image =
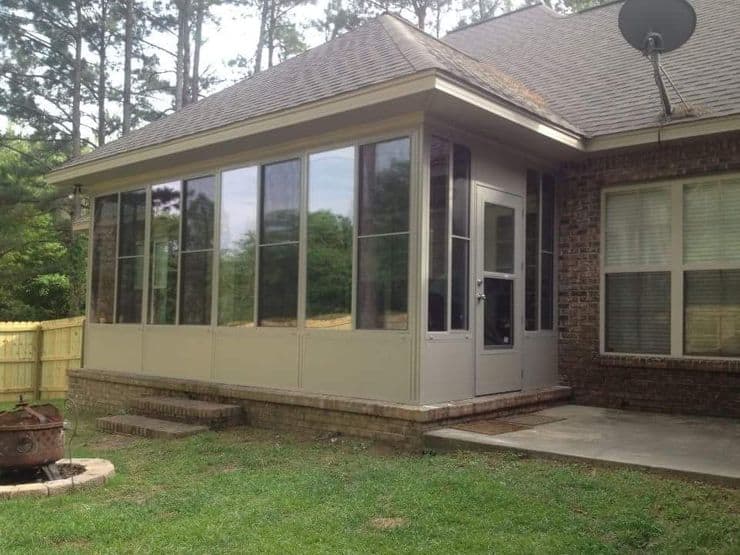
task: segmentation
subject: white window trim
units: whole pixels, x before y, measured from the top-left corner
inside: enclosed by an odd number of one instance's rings
[[[602,188],[600,198],[599,305],[599,355],[607,357],[631,357],[669,359],[737,361],[740,357],[692,355],[684,354],[684,272],[698,270],[727,270],[740,269],[740,262],[730,263],[699,263],[685,264],[683,258],[683,196],[684,186],[728,179],[739,179],[740,173],[730,173],[666,180],[658,182],[615,186]],[[605,290],[606,274],[613,273],[659,272],[670,272],[671,293],[670,298],[670,354],[658,354],[605,351]],[[606,198],[610,193],[653,190],[668,190],[671,201],[671,226],[670,231],[671,237],[668,263],[661,265],[617,265],[607,266],[605,260],[606,232]]]

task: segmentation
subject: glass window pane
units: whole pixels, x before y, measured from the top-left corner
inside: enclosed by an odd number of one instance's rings
[[[178,258],[179,242],[180,208],[180,182],[172,182],[152,187],[151,197],[151,239],[149,321],[153,324],[174,324],[176,315]]]
[[[548,174],[542,174],[542,197],[541,201],[542,219],[542,232],[541,251],[554,252],[554,214],[555,210],[554,187],[554,179],[552,175]]]
[[[469,240],[454,237],[452,241],[451,312],[451,328],[455,330],[464,330],[468,329],[469,285]]]
[[[542,252],[541,257],[541,306],[540,329],[545,330],[553,330],[554,292],[554,282],[553,253]]]
[[[489,203],[486,203],[484,214],[484,243],[485,247],[484,258],[484,271],[514,274],[514,209]]]
[[[137,257],[120,258],[118,264],[118,288],[116,318],[118,323],[140,323],[142,314],[143,269],[144,256],[135,256]]]
[[[180,307],[180,324],[193,325],[209,325],[211,318],[211,288],[213,251],[183,252],[181,256],[181,275],[180,280],[181,284]]]
[[[408,137],[396,140],[360,146],[359,227],[359,235],[369,235],[408,231],[409,214],[410,154],[410,141]]]
[[[740,261],[740,192],[740,180],[727,180],[684,186],[684,259],[686,263],[709,262],[735,262]]]
[[[428,331],[443,331],[447,329],[447,295],[448,283],[447,279],[448,261],[447,257],[449,232],[448,228],[450,167],[450,146],[449,142],[433,136],[431,142],[430,167],[429,245],[428,314]]]
[[[306,326],[336,329],[351,329],[353,213],[354,209],[354,148],[350,147],[311,155],[309,159],[309,198],[307,272]]]
[[[184,200],[182,216],[183,220],[182,227],[182,251],[190,251],[212,249],[213,245],[215,206],[215,179],[212,175],[183,182],[183,196]]]
[[[145,226],[146,208],[146,189],[139,190],[121,193],[120,198],[121,205],[120,212],[120,225],[119,256],[123,257],[128,256],[144,256],[144,250]]]
[[[279,327],[295,327],[297,323],[297,292],[298,270],[298,244],[286,244],[260,247],[258,322],[260,326]]]
[[[527,179],[526,207],[525,226],[525,330],[538,330],[538,311],[539,295],[538,291],[540,248],[540,173],[533,170],[527,170]]]
[[[484,292],[486,296],[484,303],[484,348],[509,348],[513,346],[514,340],[514,281],[506,279],[484,278]]]
[[[670,354],[670,272],[650,272],[648,273],[635,273],[613,274],[606,276],[606,311],[605,322],[606,332],[605,351],[610,352],[619,352],[641,354]]]
[[[364,329],[408,329],[407,295],[408,287],[408,234],[360,238],[358,242],[358,256],[357,327]]]
[[[221,196],[219,291],[218,325],[239,326],[250,326],[254,324],[254,311],[257,216],[257,189],[258,167],[248,167],[222,173]]]
[[[93,224],[93,248],[91,276],[91,296],[90,319],[93,323],[113,323],[116,261],[116,245],[118,210],[118,199],[117,194],[95,198]]]
[[[606,265],[651,264],[667,264],[670,245],[670,197],[668,189],[655,189],[653,190],[610,193],[606,198]]]
[[[300,159],[295,159],[262,166],[261,205],[261,244],[268,244],[298,241],[299,233],[299,215],[300,197],[301,163]]]
[[[723,270],[719,271],[694,271],[685,273],[685,304],[684,313],[685,353],[689,355],[724,356],[740,356],[740,270]]]
[[[464,237],[469,237],[469,218],[471,166],[471,154],[469,149],[465,146],[455,144],[453,154],[453,202],[452,231],[453,235]]]

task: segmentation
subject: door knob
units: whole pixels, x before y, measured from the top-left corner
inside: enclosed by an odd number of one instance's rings
[[[484,301],[486,298],[486,297],[485,293],[478,293],[477,295],[477,299],[480,301]]]

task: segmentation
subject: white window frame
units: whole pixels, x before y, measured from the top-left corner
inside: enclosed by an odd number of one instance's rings
[[[599,270],[600,274],[599,297],[599,351],[601,356],[622,356],[700,360],[738,360],[740,357],[692,355],[684,354],[684,273],[688,271],[711,270],[740,270],[740,262],[684,263],[683,248],[683,206],[685,186],[724,180],[740,178],[740,173],[731,173],[667,180],[658,182],[616,186],[602,188],[600,198],[600,235]],[[670,354],[659,354],[605,351],[606,314],[606,275],[616,273],[639,273],[642,272],[670,272]],[[668,261],[664,264],[626,265],[606,265],[606,199],[609,194],[623,192],[658,190],[668,190],[670,201],[670,245],[668,253]]]

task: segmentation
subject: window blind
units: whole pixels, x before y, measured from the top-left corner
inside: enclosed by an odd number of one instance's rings
[[[669,254],[671,226],[670,196],[668,189],[651,189],[653,190],[611,193],[606,198],[606,265],[649,265],[664,264],[668,262]]]
[[[684,244],[684,262],[688,264],[708,262],[740,262],[740,179],[734,179],[684,186],[684,222],[683,226]]]

